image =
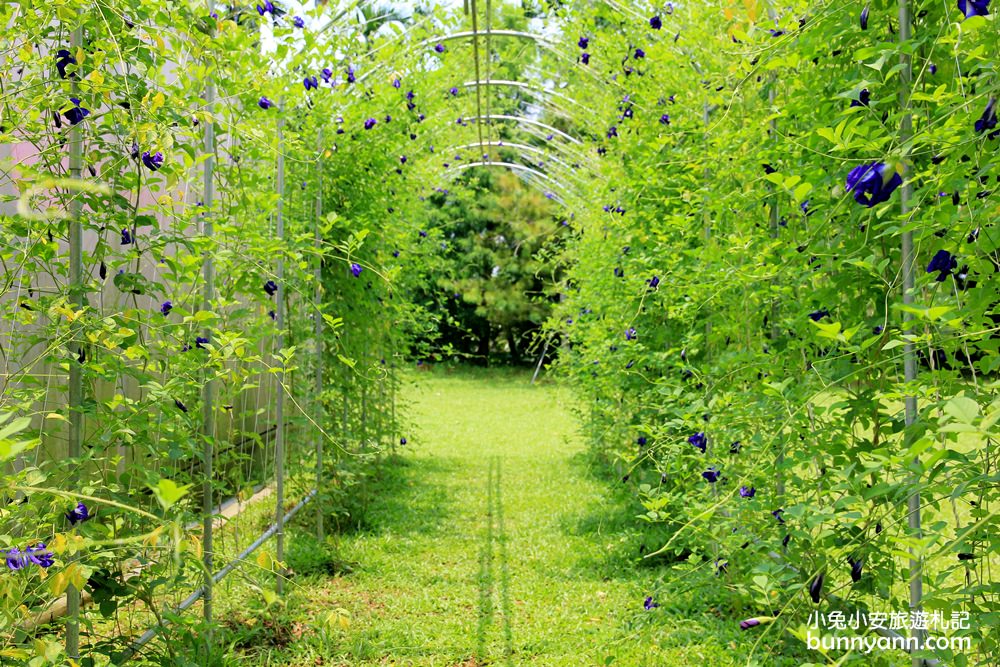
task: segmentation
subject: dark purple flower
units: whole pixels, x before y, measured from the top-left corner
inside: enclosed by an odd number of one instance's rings
[[[586,65],[589,64],[590,57],[590,53],[585,52],[581,54],[581,62]]]
[[[152,171],[156,171],[161,168],[164,162],[164,155],[159,151],[151,155],[149,151],[145,151],[142,155],[142,162],[146,167]]]
[[[425,238],[429,235],[428,234],[426,231],[422,230],[421,229],[418,233],[421,238]]]
[[[818,604],[821,596],[824,579],[824,575],[821,571],[810,584],[809,589],[809,593],[814,603]]]
[[[263,109],[266,110],[273,106],[273,102],[265,96],[261,96],[258,102],[258,106]]]
[[[875,162],[860,165],[851,170],[846,179],[846,191],[853,191],[856,202],[865,206],[872,207],[888,200],[893,191],[902,184],[902,179],[895,169],[890,170],[886,164],[881,162]]]
[[[755,487],[752,486],[748,487],[744,485],[740,487],[739,492],[740,497],[745,498],[753,498],[756,493]]]
[[[405,96],[408,101],[412,101],[415,97],[415,93],[411,90],[407,92]]]
[[[948,251],[942,249],[937,252],[927,267],[926,272],[929,273],[940,272],[935,280],[942,283],[952,272],[958,266],[957,261]]]
[[[300,28],[300,29],[305,27],[305,23],[303,18],[299,16],[295,16],[293,19],[293,24],[296,28]]]
[[[660,606],[658,603],[654,602],[652,596],[647,596],[649,597],[645,598],[643,606],[646,611],[649,611]]]
[[[347,75],[347,82],[352,84],[356,82],[356,69],[352,66],[348,66],[346,71]]]
[[[325,81],[323,82],[329,83],[333,73],[331,69],[325,67],[321,72],[321,78]]]
[[[179,400],[175,398],[175,406],[183,412],[186,413],[188,412],[188,408]]]
[[[774,517],[780,524],[784,524],[785,522],[782,516],[784,510],[779,508],[771,512]]]
[[[624,276],[623,269],[620,267],[615,267],[613,273],[615,277],[619,277],[620,278]]]
[[[76,506],[66,513],[66,517],[69,521],[71,525],[75,525],[76,523],[85,521],[90,518],[89,510],[83,502],[78,502]]]
[[[937,70],[937,66],[933,63],[930,63],[928,67],[928,72],[932,75],[936,74]]]
[[[195,341],[196,345],[195,344],[196,348],[201,349],[205,349],[204,345],[209,343],[209,339],[206,337],[198,336]]]
[[[712,484],[718,481],[721,473],[716,467],[713,466],[708,468],[702,472],[702,477]]]
[[[850,107],[869,106],[870,102],[870,91],[866,88],[860,91],[858,99],[851,100]]]
[[[852,581],[856,583],[859,582],[862,576],[863,562],[861,558],[854,559],[856,558],[849,557],[848,561],[851,567],[851,575]]]
[[[580,49],[585,49],[588,47],[589,43],[589,38],[585,37],[586,36],[581,36],[578,41],[578,45]]]
[[[659,30],[662,28],[662,22],[660,16],[656,15],[649,19],[649,24],[652,29]]]
[[[741,630],[746,630],[760,625],[760,620],[756,618],[750,618],[744,620],[740,622],[739,626]]]
[[[306,76],[303,80],[304,87],[307,91],[311,89],[318,89],[318,81],[316,76]]]
[[[976,121],[974,126],[977,133],[983,133],[989,130],[993,130],[997,128],[998,118],[995,107],[996,101],[996,97],[991,97],[981,117]],[[1000,133],[1000,129],[987,135],[989,139],[995,139]]]
[[[448,91],[451,96],[457,96],[459,91],[458,92],[458,88],[453,86]]]
[[[274,14],[274,6],[270,0],[264,0],[263,5],[259,4],[256,5],[256,8],[260,16],[264,16],[265,13],[269,13]]]
[[[121,231],[121,245],[126,245],[133,244],[134,240],[129,229],[124,227]]]
[[[818,322],[825,317],[829,317],[830,315],[829,311],[824,308],[819,310],[814,311],[808,314],[808,316],[813,322]]]
[[[391,115],[386,115],[385,118],[384,122],[386,123],[390,123],[392,120],[392,119]]]
[[[363,270],[360,264],[356,263],[351,263],[350,268],[352,275],[356,278],[360,276]]]
[[[74,106],[63,114],[71,124],[75,125],[81,122],[84,118],[90,114],[90,110],[82,107],[79,98],[70,98],[70,100]]]
[[[616,126],[612,126],[608,129],[607,133],[607,137],[610,138],[618,137],[617,127]]]
[[[270,296],[274,296],[278,290],[277,284],[272,280],[267,280],[263,287],[264,291]]]
[[[873,327],[873,333],[874,335],[878,335],[882,334],[883,330],[884,330],[882,326],[880,325],[876,325],[878,326]]]
[[[40,543],[34,547],[30,547],[26,549],[25,554],[29,561],[43,568],[51,567],[54,563],[54,556],[52,552],[46,548],[45,543]]]
[[[401,80],[397,77],[395,77],[392,82],[392,86],[398,90],[401,86]]]
[[[273,310],[269,310],[268,312],[268,316],[273,320],[276,320],[276,312]]]
[[[647,438],[644,436],[639,436],[636,441],[639,446],[642,447],[646,445],[647,443]]]
[[[160,310],[161,314],[165,315],[169,314],[173,307],[172,303],[169,299],[161,304]]]
[[[400,445],[405,445],[407,444],[407,440],[406,437],[401,437],[400,440]]]
[[[364,130],[370,130],[376,125],[377,121],[375,118],[368,118],[364,123]]]
[[[71,64],[77,64],[75,57],[73,57],[69,51],[65,49],[61,49],[57,51],[56,58],[56,66],[61,78],[66,78],[66,67]]]
[[[728,561],[724,559],[716,559],[714,563],[716,567],[716,576],[727,574],[729,565]]]
[[[641,59],[645,58],[645,54],[644,50],[640,48],[636,48],[634,52],[634,59]]]
[[[443,43],[439,43],[435,45],[434,50],[438,53],[444,53],[446,49]]]
[[[27,563],[27,554],[23,553],[16,547],[13,547],[7,551],[5,557],[7,566],[10,570],[17,571],[23,568]]]
[[[738,454],[741,448],[741,442],[737,440],[738,441],[733,441],[730,445],[730,454]]]
[[[632,340],[637,338],[637,330],[633,327],[629,327],[625,332],[625,336],[626,340]]]
[[[394,250],[392,254],[394,258],[398,258],[400,255],[400,251],[398,250]]]
[[[688,437],[688,442],[695,447],[701,450],[702,453],[705,453],[707,449],[707,438],[703,432],[698,432]]]
[[[668,125],[670,124],[670,117],[668,114],[664,114],[660,117],[659,121],[661,124]]]
[[[989,15],[988,7],[991,0],[958,0],[958,7],[967,19],[973,16],[985,16]]]
[[[862,30],[867,30],[868,26],[869,13],[870,9],[869,5],[865,5],[860,14],[860,26]]]

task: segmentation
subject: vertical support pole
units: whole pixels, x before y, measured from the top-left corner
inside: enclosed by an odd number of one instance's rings
[[[83,396],[82,366],[79,360],[84,353],[83,343],[75,331],[71,351],[74,357],[69,361],[68,395],[68,458],[72,461],[78,460],[82,452],[82,440],[84,427],[82,410]],[[79,191],[71,190],[69,206],[69,286],[70,300],[76,310],[82,309],[85,303],[84,294],[82,252],[82,202]],[[79,660],[79,629],[80,591],[71,583],[67,589],[66,654],[73,660]],[[78,123],[71,126],[69,134],[69,159],[70,179],[80,181],[83,167],[83,148],[82,125]],[[70,47],[73,54],[82,47],[83,27],[76,27],[71,32]],[[73,77],[71,84],[72,97],[78,97],[78,77]]]
[[[782,469],[784,458],[783,444],[779,444],[780,448],[775,458],[776,496],[778,502],[782,502],[785,491],[785,484]],[[768,184],[772,193],[769,216],[770,230],[770,236],[773,240],[778,238],[779,230],[779,218],[778,201],[774,184]],[[779,334],[779,328],[776,323],[778,314],[777,298],[772,297],[770,313],[771,333],[771,346],[773,347]],[[772,76],[768,93],[769,111],[773,111],[775,99],[775,89],[776,77]],[[777,127],[776,119],[772,118],[770,122],[770,138],[773,143],[776,139]]]
[[[203,383],[202,396],[203,481],[202,486],[204,592],[203,597],[203,616],[205,623],[206,645],[211,652],[211,636],[213,625],[213,581],[214,558],[213,531],[214,494],[212,482],[214,473],[215,401],[215,378],[210,374]],[[203,259],[203,296],[202,309],[211,313],[215,297],[215,272],[212,243],[214,235],[213,209],[214,205],[214,160],[216,147],[214,129],[214,113],[215,89],[214,78],[208,77],[205,93],[205,109],[208,116],[204,124],[204,147],[206,158],[203,168],[203,215],[202,231],[206,244],[206,250]],[[214,11],[214,0],[207,0],[209,15]],[[206,326],[203,336],[209,339],[209,331]]]
[[[901,63],[899,96],[900,107],[903,111],[899,133],[899,144],[905,148],[912,136],[912,117],[910,111],[910,90],[912,78],[912,67],[911,56],[904,50],[911,37],[911,21],[909,0],[899,0],[899,43],[904,46],[900,56]],[[901,247],[903,304],[909,305],[913,301],[915,261],[912,232],[905,229],[905,219],[909,211],[912,188],[906,174],[909,157],[905,152],[903,158],[903,183],[900,190],[901,214],[904,219]],[[911,546],[910,553],[910,563],[909,601],[911,611],[920,611],[922,598],[922,558]],[[908,526],[912,537],[920,538],[921,530],[921,501],[919,489],[920,475],[918,471],[911,480],[915,488],[907,500]],[[904,380],[909,383],[917,379],[917,373],[915,350],[912,342],[907,341],[904,346]],[[907,428],[916,422],[918,415],[917,398],[908,394],[905,398],[905,424]],[[906,332],[912,327],[913,316],[910,312],[903,312],[903,327]],[[925,631],[912,629],[912,635],[921,646],[925,638]],[[912,662],[913,667],[921,667],[925,664],[923,658],[913,657]],[[919,468],[920,462],[917,456],[914,467]]]
[[[284,389],[285,375],[283,358],[279,358],[278,363],[276,409],[275,466],[276,488],[276,534],[276,559],[281,563],[284,559],[284,478],[285,458]],[[277,162],[276,189],[277,193],[276,214],[277,236],[280,242],[284,240],[283,198],[284,194],[284,167],[283,116],[279,114],[277,125]],[[277,328],[276,347],[280,354],[284,347],[285,311],[284,247],[278,251],[276,275],[278,285],[276,315]],[[278,571],[276,583],[276,591],[280,596],[284,591],[284,572]]]
[[[368,399],[367,390],[367,382],[361,382],[360,411],[360,422],[359,426],[360,432],[362,450],[366,450],[368,433],[367,416]],[[362,359],[361,357],[362,368],[365,368],[368,361],[368,331],[366,330],[362,345]]]
[[[320,229],[323,203],[322,180],[322,128],[317,133],[316,195],[315,208],[314,245],[316,252],[314,271],[314,334],[315,356],[315,404],[314,419],[322,425],[324,411],[321,396],[323,389],[323,321],[321,308],[322,298],[321,235]],[[316,489],[319,494],[323,481],[323,462],[324,446],[322,429],[317,426],[315,447],[316,459]],[[319,542],[324,541],[324,518],[323,503],[316,501],[316,535]]]

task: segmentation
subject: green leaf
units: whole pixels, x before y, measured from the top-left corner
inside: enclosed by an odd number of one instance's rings
[[[184,496],[192,485],[190,484],[179,486],[171,480],[167,479],[160,479],[156,486],[149,485],[151,489],[165,511],[167,510]]]

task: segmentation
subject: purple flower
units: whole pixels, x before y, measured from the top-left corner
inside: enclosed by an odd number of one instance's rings
[[[325,81],[323,82],[329,83],[333,73],[331,69],[325,67],[321,72],[321,78]]]
[[[859,558],[848,557],[848,561],[851,567],[851,575],[852,581],[856,583],[859,582],[862,576],[863,564],[863,560]]]
[[[188,408],[179,400],[175,398],[174,404],[175,402],[175,406],[183,412],[186,413],[188,412]]]
[[[873,327],[873,333],[874,335],[878,335],[882,334],[883,330],[884,330],[882,326],[880,325],[876,325],[878,326]]]
[[[394,250],[392,254],[394,258],[398,258],[400,255],[400,251],[398,250]]]
[[[169,299],[161,304],[160,310],[161,314],[165,315],[169,314],[173,307],[172,303]]]
[[[756,493],[755,487],[752,486],[748,487],[744,485],[740,487],[739,492],[740,497],[745,498],[753,498]]]
[[[405,96],[408,101],[412,101],[415,97],[415,93],[411,90],[407,92]]]
[[[16,547],[13,547],[6,552],[6,564],[9,569],[13,571],[17,571],[23,568],[27,563],[27,555],[23,553]]]
[[[613,273],[615,277],[619,277],[620,278],[624,276],[623,269],[620,267],[615,267]]]
[[[360,264],[356,263],[351,263],[350,268],[352,275],[356,278],[360,276],[363,270]]]
[[[459,91],[458,92],[458,88],[453,86],[448,91],[451,96],[457,96]]]
[[[274,14],[274,6],[270,0],[264,0],[264,5],[258,4],[257,3],[256,8],[260,16],[264,16],[265,13],[269,13]]]
[[[377,120],[374,118],[368,118],[364,123],[364,129],[369,130],[373,128],[377,124]]]
[[[645,54],[644,50],[640,48],[636,48],[634,54],[634,59],[641,59],[645,58]]]
[[[268,312],[268,316],[273,320],[276,320],[276,312],[273,310],[269,310]]]
[[[856,202],[865,206],[872,207],[888,200],[893,191],[902,184],[902,179],[895,169],[890,170],[886,164],[881,162],[875,162],[860,165],[851,170],[846,179],[846,191],[853,191]]]
[[[263,109],[266,110],[273,106],[273,102],[265,96],[261,96],[258,102],[258,106]]]
[[[318,89],[318,81],[316,76],[306,76],[303,80],[304,87],[307,91],[311,89]]]
[[[647,281],[647,283],[650,289],[656,289],[660,283],[660,279],[655,274],[652,278]]]
[[[71,64],[77,64],[75,57],[73,57],[69,51],[65,49],[61,49],[57,51],[56,58],[56,66],[61,78],[66,78],[66,67]]]
[[[392,82],[392,86],[398,90],[401,86],[401,80],[397,77],[395,77]]]
[[[647,596],[649,597],[645,598],[643,606],[646,611],[649,611],[660,606],[658,603],[654,602],[652,596]]]
[[[390,123],[392,119],[391,115],[387,115],[386,114],[384,123]]]
[[[356,82],[356,77],[355,68],[352,66],[348,66],[346,71],[347,75],[347,82],[352,84]]]
[[[784,510],[779,508],[771,512],[773,517],[777,520],[779,524],[784,524],[785,522],[782,516]]]
[[[585,52],[581,54],[581,62],[586,65],[589,64],[590,57],[590,53]]]
[[[935,280],[942,283],[952,272],[957,266],[957,260],[947,251],[942,249],[937,252],[927,267],[926,272],[929,273],[940,272]]]
[[[617,127],[616,126],[612,126],[608,129],[607,134],[607,138],[611,138],[618,137]]]
[[[863,106],[867,107],[870,103],[870,91],[866,88],[860,91],[858,99],[852,100],[849,107],[858,107]]]
[[[649,24],[652,29],[659,30],[662,28],[662,21],[659,15],[655,15],[649,19]]]
[[[267,280],[263,287],[264,291],[270,296],[274,296],[278,290],[277,284],[272,280]]]
[[[52,552],[46,548],[45,543],[40,543],[34,547],[29,547],[25,553],[29,561],[43,568],[51,567],[54,563],[54,556]]]
[[[996,97],[991,97],[980,119],[975,122],[975,132],[982,133],[997,128],[998,120],[997,113],[995,109]],[[1000,130],[989,133],[988,138],[992,140],[1000,135]]]
[[[670,124],[670,117],[668,114],[664,114],[660,117],[659,121],[661,124],[668,125]]]
[[[586,36],[581,36],[578,41],[578,45],[580,49],[585,49],[588,47],[589,43],[589,38],[585,37]]]
[[[646,445],[647,443],[647,438],[644,436],[639,436],[636,441],[639,446],[642,447]]]
[[[707,438],[703,432],[698,432],[688,437],[688,442],[695,447],[701,450],[702,453],[705,453],[707,448]]]
[[[66,517],[69,521],[71,525],[75,525],[77,523],[85,521],[90,518],[89,510],[83,502],[78,502],[76,506],[66,513]]]
[[[439,43],[435,45],[434,50],[438,53],[444,53],[446,49],[443,43]]]
[[[702,477],[712,484],[718,481],[721,473],[718,469],[713,466],[708,468],[702,472]]]
[[[933,63],[930,63],[928,67],[928,72],[932,75],[936,74],[937,70],[937,66]]]
[[[428,236],[427,232],[423,230],[420,230],[418,233],[420,237],[425,238]]]
[[[293,19],[293,25],[297,28],[301,29],[305,27],[305,23],[303,18],[299,16],[295,16]]]
[[[967,19],[973,16],[985,16],[989,15],[988,6],[991,0],[958,0],[958,7]]]
[[[737,440],[738,441],[733,441],[730,445],[730,454],[738,454],[741,448],[741,442]]]
[[[865,5],[860,14],[860,26],[862,30],[867,30],[868,26],[869,13],[870,9],[869,5]]]
[[[821,571],[809,585],[809,593],[814,603],[818,604],[821,596],[824,579],[824,575]]]
[[[626,340],[633,340],[637,338],[637,330],[633,327],[629,327],[625,332],[625,336]]]
[[[830,315],[829,311],[824,308],[812,312],[807,315],[813,322],[818,322],[825,317],[829,317]]]
[[[204,345],[209,343],[209,339],[206,337],[198,336],[195,341],[196,345],[196,348],[201,349],[205,349]]]
[[[124,227],[121,231],[121,245],[126,245],[133,244],[134,240],[129,229]]]
[[[740,622],[739,626],[741,630],[746,630],[760,625],[760,620],[756,618],[750,618],[744,620]]]
[[[149,151],[147,151],[142,154],[142,162],[146,167],[152,171],[156,171],[161,168],[164,162],[164,157],[162,152],[158,151],[154,154],[151,155]]]
[[[75,125],[81,122],[84,118],[90,114],[90,110],[82,107],[79,98],[70,98],[70,100],[74,106],[63,114],[71,124]]]
[[[400,445],[405,445],[407,444],[407,440],[406,437],[401,437],[400,440]]]

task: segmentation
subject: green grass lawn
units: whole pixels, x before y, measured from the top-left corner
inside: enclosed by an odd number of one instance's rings
[[[407,391],[413,425],[404,454],[388,459],[359,529],[332,538],[339,561],[351,564],[348,573],[296,576],[285,607],[272,605],[265,614],[247,595],[235,595],[223,622],[233,652],[258,665],[628,665],[712,666],[800,664],[768,653],[768,647],[752,648],[756,637],[738,632],[738,612],[717,609],[712,592],[720,583],[707,571],[681,590],[659,591],[657,579],[669,576],[668,566],[640,562],[640,545],[658,547],[633,518],[637,508],[590,473],[571,410],[569,392],[551,384],[529,385],[529,374],[440,370],[415,376]],[[661,606],[646,612],[642,601],[651,594]],[[779,638],[769,649],[782,651]]]

